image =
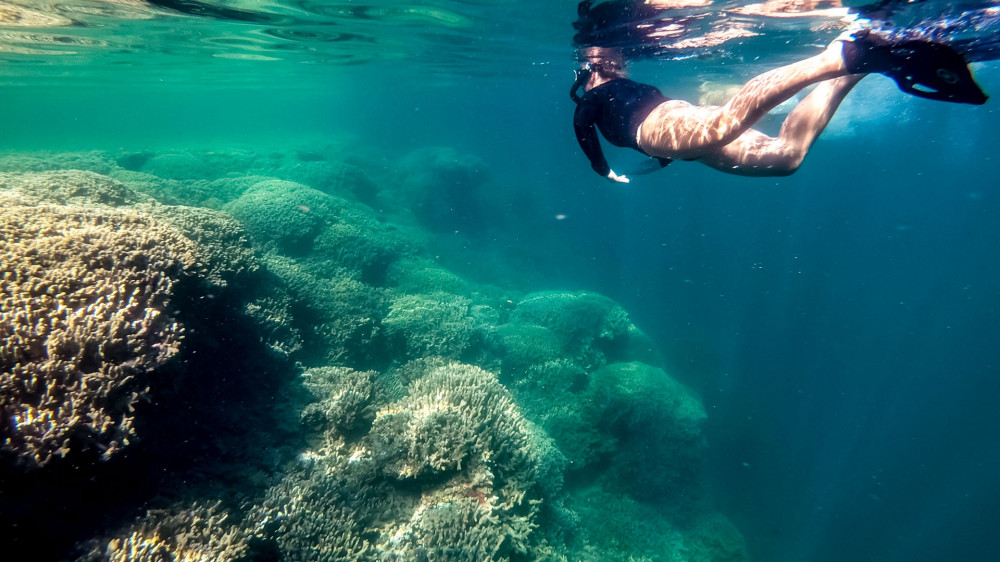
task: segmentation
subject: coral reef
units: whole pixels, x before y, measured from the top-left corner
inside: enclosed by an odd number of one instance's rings
[[[89,171],[106,175],[112,172],[117,167],[114,158],[101,151],[89,151],[85,152],[48,152],[10,153],[0,156],[0,172],[14,172],[18,173],[37,172],[56,170],[68,170]]]
[[[288,559],[305,559],[400,560],[505,560],[513,554],[525,556],[545,542],[536,534],[536,513],[544,500],[538,480],[539,473],[559,472],[558,458],[545,450],[546,440],[535,433],[519,413],[510,396],[493,375],[474,366],[437,360],[422,363],[415,369],[426,371],[410,385],[407,397],[378,409],[368,433],[357,433],[358,422],[367,420],[373,401],[374,375],[341,368],[310,369],[303,378],[313,397],[320,399],[303,408],[302,420],[311,430],[326,434],[319,447],[302,454],[299,468],[268,492],[266,500],[251,515],[259,535],[275,543]]]
[[[81,560],[650,560],[734,562],[747,559],[741,535],[705,502],[700,474],[705,412],[697,396],[667,373],[655,346],[614,300],[591,292],[550,291],[527,294],[474,282],[475,275],[459,274],[444,260],[468,260],[469,250],[452,251],[511,217],[491,203],[486,164],[454,149],[426,148],[404,157],[387,173],[384,157],[365,159],[345,144],[280,151],[228,150],[117,151],[46,158],[0,156],[0,170],[28,170],[32,173],[0,173],[0,406],[3,410],[0,479],[0,495],[26,483],[20,502],[42,493],[46,499],[28,515],[0,514],[0,528],[33,528],[30,538],[44,536],[50,511],[71,513],[49,558],[65,558],[66,541],[79,541],[73,554]],[[92,506],[107,515],[87,521]]]
[[[621,306],[604,296],[586,292],[573,293],[569,292],[551,291],[529,294],[519,301],[509,322],[542,326],[552,331],[559,339],[565,353],[588,368],[599,366],[618,357],[634,357],[632,353],[645,347],[652,348],[646,336],[630,321],[627,313]]]
[[[193,155],[185,153],[163,153],[149,156],[136,171],[144,172],[164,179],[187,180],[205,179],[210,177],[216,172],[210,165]]]
[[[117,180],[90,171],[68,170],[59,170],[24,174],[10,173],[0,173],[0,190],[19,194],[24,204],[36,204],[41,202],[65,205],[96,205],[119,206],[149,200],[149,198],[140,195]]]
[[[405,294],[429,294],[441,292],[459,295],[473,292],[470,284],[459,276],[427,258],[413,258],[396,260],[387,270],[387,284],[398,291]]]
[[[467,298],[446,293],[436,293],[431,295],[403,295],[393,301],[383,322],[392,348],[402,358],[413,359],[428,356],[437,356],[460,359],[472,344],[478,324],[470,314],[470,302]]]
[[[460,153],[451,147],[428,147],[416,150],[402,158],[398,165],[398,177],[393,182],[392,196],[397,199],[417,217],[423,227],[434,232],[463,231],[467,233],[479,233],[492,220],[484,196],[483,186],[490,175],[489,166],[478,157]]]
[[[350,435],[365,428],[374,420],[376,392],[375,371],[357,371],[344,367],[320,367],[306,371],[302,376],[303,383],[316,401],[311,403],[303,410],[302,421],[309,431],[335,437],[345,434]]]
[[[343,205],[342,201],[303,185],[281,180],[270,180],[256,184],[235,200],[225,205],[222,209],[237,219],[257,242],[267,247],[275,246],[284,254],[301,255],[311,250],[315,239]]]
[[[90,545],[89,551],[78,557],[77,562],[157,562],[169,560],[185,561],[208,560],[223,562],[234,562],[247,559],[249,552],[247,542],[248,536],[219,502],[208,505],[197,502],[190,505],[180,504],[164,509],[149,510],[144,516],[114,537],[97,544]]]
[[[586,418],[593,420],[606,436],[605,440],[616,443],[608,458],[615,473],[614,487],[647,501],[672,503],[676,507],[696,501],[701,491],[699,481],[701,449],[703,442],[701,430],[706,415],[699,399],[688,389],[670,377],[661,369],[637,362],[609,364],[594,372],[589,385]]]
[[[301,350],[298,359],[310,365],[350,365],[370,369],[385,364],[388,358],[384,352],[385,345],[381,322],[388,308],[388,296],[385,290],[367,285],[340,271],[312,274],[309,268],[291,258],[271,253],[264,256],[263,261],[280,289],[289,296],[288,311],[291,320],[287,325],[299,335]]]
[[[189,274],[196,264],[197,247],[177,231],[135,211],[4,205],[0,210],[0,292],[3,296],[0,313],[0,387],[2,394],[4,450],[31,464],[44,465],[56,456],[85,451],[99,451],[106,459],[121,449],[133,435],[132,411],[145,394],[151,372],[161,368],[177,353],[184,332],[168,308],[174,284]]]

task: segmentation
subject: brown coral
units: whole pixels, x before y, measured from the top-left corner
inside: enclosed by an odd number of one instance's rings
[[[221,562],[246,559],[248,552],[246,533],[230,519],[229,514],[219,503],[211,504],[196,502],[191,505],[177,504],[166,509],[150,510],[132,526],[121,531],[103,544],[95,544],[78,562],[104,561],[109,562],[157,562],[170,560],[183,561],[198,561],[209,560]]]
[[[0,450],[13,454],[24,464],[40,466],[72,452],[101,451],[106,459],[128,443],[133,434],[133,408],[146,392],[150,373],[165,364],[178,350],[184,331],[166,308],[175,283],[196,265],[194,244],[174,229],[133,211],[88,208],[5,205],[0,211],[0,408],[3,413]]]

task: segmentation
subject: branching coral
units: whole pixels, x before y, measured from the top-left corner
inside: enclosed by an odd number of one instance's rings
[[[328,432],[335,434],[354,432],[374,419],[375,413],[374,403],[376,396],[375,371],[358,371],[344,367],[321,367],[308,370],[302,376],[304,385],[316,400],[304,408],[302,415],[302,422],[313,431]]]
[[[150,373],[161,367],[178,351],[184,329],[172,318],[168,306],[173,286],[196,265],[196,246],[175,230],[136,212],[97,209],[5,206],[0,211],[0,405],[3,410],[3,449],[29,464],[44,465],[53,458],[75,451],[99,449],[108,458],[133,437],[132,410],[145,391]]]
[[[149,562],[176,561],[180,562],[213,561],[225,562],[245,560],[248,553],[247,534],[218,503],[210,505],[195,503],[189,506],[176,506],[167,509],[151,510],[142,518],[118,536],[107,540],[102,548],[95,548],[80,561],[135,562]]]
[[[138,208],[150,214],[162,222],[174,227],[198,246],[199,277],[217,286],[226,286],[237,278],[257,271],[259,266],[244,229],[231,217],[221,212],[202,208],[155,205],[143,205]]]
[[[378,535],[369,529],[386,511],[392,500],[391,490],[383,483],[378,482],[371,459],[365,457],[363,449],[358,449],[355,454],[345,454],[335,449],[328,449],[325,454],[306,457],[303,466],[284,477],[280,483],[269,490],[263,504],[255,508],[250,515],[257,536],[275,545],[283,560],[309,561],[348,560],[356,561],[375,560],[374,539]]]
[[[479,497],[446,500],[429,506],[422,506],[415,511],[411,523],[397,534],[383,550],[382,560],[403,562],[413,560],[469,562],[489,561],[507,559],[500,553],[507,536],[503,523],[491,510],[483,506]]]
[[[328,424],[327,438],[322,448],[302,453],[300,466],[269,491],[266,500],[250,514],[258,536],[273,542],[288,559],[415,560],[503,560],[516,551],[530,558],[529,551],[543,542],[535,533],[537,515],[542,498],[538,475],[561,471],[560,458],[547,439],[536,432],[520,415],[509,394],[490,373],[473,366],[439,361],[420,362],[425,371],[409,386],[409,396],[379,409],[369,434],[352,437],[340,429],[364,417],[374,374],[339,368],[311,370],[304,380],[318,402],[305,407],[303,417]]]
[[[383,321],[388,337],[401,356],[412,359],[432,355],[459,359],[472,343],[477,325],[470,313],[470,301],[463,297],[446,293],[436,293],[429,295],[403,295],[393,301],[388,314]]]
[[[325,364],[346,364],[367,368],[385,360],[382,330],[378,320],[384,316],[387,307],[385,291],[367,285],[350,277],[347,272],[337,270],[325,272],[323,277],[309,273],[301,264],[290,258],[273,253],[263,257],[268,270],[276,276],[292,301],[287,309],[292,316],[291,325],[302,337],[304,361],[318,360]]]
[[[504,502],[511,506],[518,504],[534,481],[537,460],[533,453],[531,433],[508,392],[497,381],[495,375],[474,366],[450,363],[435,367],[427,374],[411,384],[408,398],[378,411],[371,435],[375,457],[387,475],[401,480],[451,474],[472,466],[487,464],[494,472],[502,475],[507,487]]]

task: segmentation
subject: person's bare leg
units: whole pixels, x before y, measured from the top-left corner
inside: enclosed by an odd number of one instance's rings
[[[819,55],[761,74],[745,84],[729,102],[722,106],[695,106],[679,100],[672,100],[659,105],[643,122],[638,135],[639,146],[650,156],[677,158],[695,158],[732,142],[772,109],[811,84],[846,75],[841,42],[837,40]]]
[[[698,161],[718,170],[739,175],[762,176],[777,176],[791,174],[797,169],[814,142],[825,128],[843,100],[855,85],[866,75],[858,74],[844,76],[822,82],[788,114],[783,123],[778,137],[769,137],[751,128],[731,143],[699,158]]]

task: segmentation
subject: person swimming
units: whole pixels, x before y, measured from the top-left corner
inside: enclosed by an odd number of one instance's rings
[[[597,133],[598,129],[611,145],[638,150],[665,166],[675,159],[699,162],[726,173],[751,176],[782,176],[794,173],[847,94],[868,73],[880,73],[892,78],[903,92],[929,99],[959,103],[982,104],[987,100],[961,55],[945,45],[922,40],[893,41],[864,29],[834,40],[821,54],[767,72],[750,80],[723,106],[698,106],[665,96],[655,87],[630,80],[627,76],[626,62],[619,49],[597,46],[582,49],[583,68],[578,71],[569,96],[576,102],[574,129],[579,145],[597,173],[613,181],[627,183],[630,179],[613,171],[604,156]],[[776,138],[750,128],[775,107],[814,83],[816,87],[786,117]]]

